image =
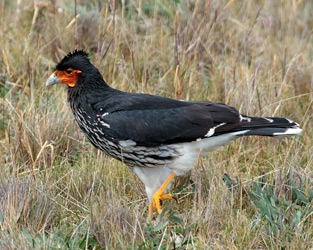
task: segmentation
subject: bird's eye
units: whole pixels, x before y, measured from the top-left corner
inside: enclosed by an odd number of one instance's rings
[[[66,72],[68,74],[72,74],[73,70],[72,72],[72,69],[67,69]]]

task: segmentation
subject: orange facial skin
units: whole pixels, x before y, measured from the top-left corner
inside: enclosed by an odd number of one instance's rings
[[[76,83],[78,77],[78,73],[79,74],[83,72],[79,70],[74,70],[70,68],[68,69],[63,71],[57,70],[54,72],[54,76],[60,79],[60,83],[63,83],[69,85],[70,87],[74,87]]]

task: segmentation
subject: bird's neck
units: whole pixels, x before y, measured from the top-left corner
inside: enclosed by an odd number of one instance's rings
[[[79,86],[75,87],[68,87],[68,100],[72,108],[72,109],[76,109],[80,105],[84,106],[88,103],[91,103],[97,101],[97,99],[102,98],[100,99],[105,99],[109,98],[112,94],[119,91],[110,87],[110,86],[106,84],[102,77],[100,78],[94,78],[89,81],[88,84],[83,83]]]

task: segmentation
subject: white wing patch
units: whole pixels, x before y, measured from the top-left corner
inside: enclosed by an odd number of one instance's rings
[[[293,123],[295,123],[295,127],[296,125],[298,128],[299,124],[289,119],[285,118],[290,124]]]
[[[109,124],[102,121],[100,121],[100,124],[108,128],[110,128],[110,125]]]
[[[226,124],[227,123],[222,123],[220,124],[219,124],[216,126],[210,129],[206,135],[204,136],[206,137],[210,137],[214,135],[215,131],[215,129]]]
[[[109,124],[104,122],[99,118],[98,119],[99,123],[103,126],[108,127],[106,128],[110,128],[110,125]]]
[[[251,122],[251,118],[247,117],[242,117],[244,116],[240,115],[240,121],[247,120],[245,121]]]
[[[274,121],[273,119],[267,118],[263,118],[266,120],[271,123],[275,122]]]

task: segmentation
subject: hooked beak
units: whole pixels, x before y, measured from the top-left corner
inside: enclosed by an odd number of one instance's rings
[[[58,83],[60,82],[60,79],[53,74],[55,73],[52,73],[48,79],[47,78],[46,85],[47,87]]]

